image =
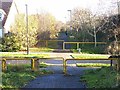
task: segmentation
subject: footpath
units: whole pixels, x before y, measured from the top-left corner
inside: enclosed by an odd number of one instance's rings
[[[92,69],[96,69],[94,68],[90,68],[80,67],[76,67],[75,64],[70,64],[74,62],[68,62],[67,73],[71,75],[64,75],[63,73],[63,69],[62,60],[47,60],[43,62],[50,64],[54,64],[55,65],[51,65],[46,68],[42,68],[45,70],[48,70],[53,72],[53,74],[51,74],[39,76],[34,80],[28,83],[24,88],[86,88],[86,87],[85,83],[81,82],[80,79],[80,75],[81,77],[84,73],[84,70]]]

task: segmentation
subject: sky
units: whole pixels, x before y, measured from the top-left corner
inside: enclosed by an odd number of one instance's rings
[[[31,2],[28,0],[28,1],[26,0],[26,3],[28,3],[28,9],[32,11],[31,12],[37,13],[35,12],[41,12],[43,10],[47,12],[49,12],[53,14],[53,16],[55,16],[57,20],[59,20],[65,22],[67,19],[68,21],[68,11],[66,10],[71,10],[76,7],[80,7],[87,8],[87,7],[92,5],[96,6],[96,5],[98,1],[99,0],[35,0],[37,1],[33,0],[33,1],[31,0]],[[34,7],[35,9],[32,8]]]
[[[98,10],[99,1],[102,1],[102,5],[104,6],[104,9],[101,10],[103,10],[110,6],[110,2],[112,1],[116,1],[114,0],[24,0],[24,2],[20,2],[23,0],[18,0],[18,3],[21,7],[21,4],[24,5],[20,8],[23,10],[24,9],[25,11],[25,3],[28,4],[28,12],[29,14],[34,13],[36,13],[45,12],[43,11],[51,13],[52,15],[56,17],[56,19],[64,22],[68,20],[69,20],[69,12],[66,10],[71,10],[76,7],[79,7],[91,9],[94,13],[95,12]]]

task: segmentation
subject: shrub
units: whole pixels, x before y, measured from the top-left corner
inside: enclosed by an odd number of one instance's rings
[[[7,35],[6,33],[2,39],[2,43],[1,48],[2,46],[2,51],[9,52],[16,51],[20,50],[21,47],[19,43],[18,44],[18,40],[15,35],[16,34],[11,33],[7,33]]]

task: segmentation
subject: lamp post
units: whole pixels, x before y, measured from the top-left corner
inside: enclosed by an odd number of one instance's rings
[[[29,42],[28,33],[29,35],[28,28],[28,6],[29,5],[25,4],[26,8],[26,30],[27,34],[26,32],[27,44],[27,56],[29,53]]]
[[[72,21],[71,23],[72,19],[71,21],[72,17],[71,14],[71,10],[67,10],[70,14],[70,30],[72,30]]]

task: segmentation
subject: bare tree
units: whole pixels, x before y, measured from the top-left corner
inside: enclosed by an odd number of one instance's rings
[[[80,8],[76,8],[73,10],[72,17],[72,21],[71,19],[72,25],[72,27],[76,30],[77,34],[80,34],[79,31],[84,34],[82,34],[82,39],[84,40],[82,40],[84,43],[85,39],[85,34],[87,29],[88,29],[89,15],[90,14],[92,13],[87,9]]]

